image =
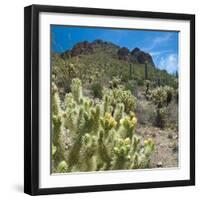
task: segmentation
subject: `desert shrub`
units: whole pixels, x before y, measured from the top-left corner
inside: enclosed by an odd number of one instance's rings
[[[91,90],[94,97],[97,98],[101,99],[102,97],[102,93],[103,87],[102,89],[102,84],[98,82],[96,82],[91,85]]]
[[[122,83],[123,82],[127,82],[130,78],[130,77],[129,73],[127,73],[123,72],[121,78]]]
[[[98,104],[94,104],[93,100],[85,97],[82,94],[82,87],[79,79],[73,79],[71,87],[72,93],[67,93],[65,99],[65,108],[61,108],[61,104],[59,98],[58,91],[55,84],[53,84],[52,101],[52,155],[53,172],[61,173],[65,172],[86,171],[109,170],[145,168],[149,166],[150,159],[154,149],[154,143],[150,138],[142,142],[140,137],[135,133],[135,129],[137,122],[137,118],[133,112],[126,114],[124,111],[125,105],[122,103],[117,104],[115,108],[111,108],[109,96],[105,96],[104,100],[99,102]],[[63,147],[62,135],[64,134],[64,130],[67,130],[67,137],[70,141],[68,147],[69,148]]]
[[[144,80],[142,79],[138,79],[137,82],[138,86],[144,86]]]
[[[137,89],[135,81],[131,81],[133,80],[129,81],[128,82],[124,84],[125,90],[127,90],[131,91],[131,93],[135,96],[137,92]]]
[[[154,124],[155,120],[156,113],[152,111],[156,110],[155,109],[155,107],[151,102],[147,101],[138,101],[137,104],[136,109],[136,113],[138,121],[138,123],[147,125],[151,124],[150,125]]]
[[[167,110],[166,127],[168,128],[176,130],[178,129],[178,107],[176,101],[177,100],[172,100],[170,104],[168,105]]]
[[[160,108],[156,109],[156,110],[155,125],[161,128],[164,128],[166,123],[166,116],[167,114],[165,106],[164,108]]]

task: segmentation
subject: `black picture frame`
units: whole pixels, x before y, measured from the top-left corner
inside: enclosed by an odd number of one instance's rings
[[[55,194],[66,193],[89,192],[102,191],[131,189],[154,188],[180,186],[195,185],[195,15],[187,14],[163,13],[159,12],[133,11],[122,10],[100,9],[93,8],[71,7],[50,6],[42,5],[33,5],[25,7],[24,12],[24,192],[31,195],[38,195]],[[39,12],[60,13],[87,14],[93,15],[112,16],[139,17],[140,18],[168,19],[175,20],[187,20],[190,24],[190,179],[188,180],[167,181],[155,182],[135,183],[119,184],[97,185],[88,186],[53,188],[39,188]]]

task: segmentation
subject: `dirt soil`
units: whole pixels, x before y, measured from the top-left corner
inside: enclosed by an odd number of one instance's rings
[[[144,139],[152,138],[154,140],[155,144],[155,150],[151,158],[150,167],[151,168],[156,168],[160,167],[163,168],[174,167],[178,167],[178,132],[173,130],[163,130],[159,128],[151,126],[147,126],[141,125],[138,124],[136,131],[137,134],[142,136],[143,140]]]

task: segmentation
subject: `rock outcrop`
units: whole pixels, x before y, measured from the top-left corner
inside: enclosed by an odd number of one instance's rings
[[[119,49],[117,53],[118,54],[118,58],[124,60],[128,60],[128,59],[130,55],[129,49],[125,47],[123,47]]]
[[[151,66],[155,66],[152,58],[150,54],[140,50],[139,48],[136,48],[132,50],[131,53],[131,60],[135,62],[137,62],[141,64],[143,64],[147,63],[153,65]]]
[[[72,49],[71,51],[71,55],[72,57],[77,56],[81,54],[84,54],[93,53],[93,49],[91,45],[92,44],[86,41],[82,42],[80,42],[75,45]]]
[[[102,49],[102,51],[106,51],[104,50],[109,49],[109,53],[113,52],[112,53],[112,55],[116,55],[118,58],[118,59],[136,63],[143,64],[147,63],[153,66],[155,66],[152,58],[150,54],[143,51],[138,48],[135,48],[130,52],[128,48],[124,47],[120,48],[120,47],[110,42],[108,42],[98,39],[99,40],[95,40],[92,42],[85,41],[77,43],[71,50],[68,50],[61,54],[62,57],[65,58],[64,57],[68,58],[69,57],[73,57],[81,55],[91,54],[95,52],[98,49]]]

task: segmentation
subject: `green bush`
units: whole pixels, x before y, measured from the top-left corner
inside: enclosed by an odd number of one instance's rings
[[[136,93],[137,87],[136,86],[136,82],[131,80],[132,81],[128,81],[128,82],[124,84],[125,90],[127,90],[131,91],[131,92],[134,96]]]
[[[138,79],[137,82],[138,86],[144,86],[144,80],[142,79]]]
[[[147,101],[138,101],[137,104],[136,109],[136,113],[138,121],[138,123],[148,125],[154,125],[155,121],[155,119],[156,113],[152,111],[156,110],[155,109],[155,104],[154,106],[151,102]]]
[[[103,87],[102,89],[102,84],[98,82],[96,82],[91,85],[91,90],[94,97],[97,98],[101,99],[103,94],[102,93]]]
[[[164,128],[166,123],[166,114],[167,116],[166,108],[159,108],[157,109],[156,110],[155,125],[161,128]]]

